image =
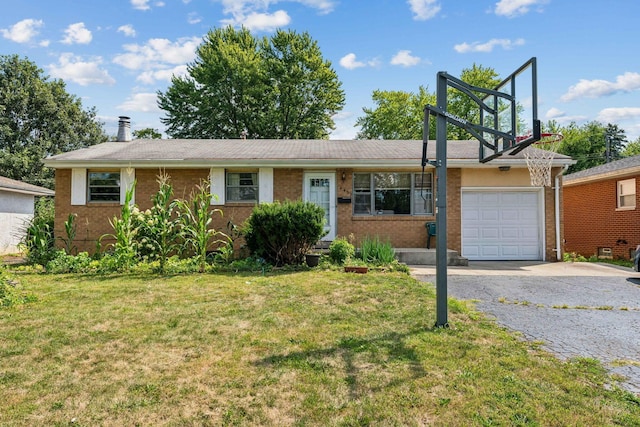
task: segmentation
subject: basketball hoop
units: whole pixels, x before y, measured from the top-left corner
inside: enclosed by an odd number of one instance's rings
[[[563,138],[563,134],[543,133],[540,140],[527,147],[523,151],[530,174],[531,182],[531,186],[544,186],[551,187],[552,183],[551,176],[551,172],[552,164],[558,148]]]

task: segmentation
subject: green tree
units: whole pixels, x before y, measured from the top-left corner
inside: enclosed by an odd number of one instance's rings
[[[562,142],[558,148],[558,152],[572,157],[577,163],[569,167],[568,174],[596,166],[606,163],[605,154],[606,149],[605,138],[606,127],[601,123],[596,121],[591,121],[579,127],[574,121],[567,126],[558,128],[564,137]]]
[[[365,115],[357,119],[356,125],[361,127],[356,139],[387,139],[392,140],[415,139],[422,139],[424,110],[425,105],[430,104],[434,105],[436,101],[434,94],[429,92],[426,87],[420,86],[417,94],[400,91],[381,91],[376,89],[373,93],[372,98],[377,107],[373,108],[363,108]],[[431,121],[430,128],[430,136],[435,137],[435,121]]]
[[[421,86],[417,94],[400,91],[383,91],[377,90],[373,92],[372,98],[376,106],[372,108],[363,108],[365,115],[357,119],[356,124],[361,127],[357,139],[422,139],[424,112],[424,108],[427,104],[436,105],[436,96],[434,92],[429,92],[427,88]],[[448,112],[471,122],[478,123],[480,111],[474,101],[466,95],[456,89],[448,88]],[[474,64],[471,68],[462,70],[460,79],[474,86],[485,88],[494,88],[500,81],[495,70]],[[463,129],[456,126],[448,126],[448,139],[470,139],[471,135]],[[435,139],[435,120],[430,120],[429,138]]]
[[[622,158],[623,157],[629,157],[633,156],[640,155],[640,137],[639,137],[635,140],[627,143],[621,153]]]
[[[54,184],[53,171],[43,166],[43,160],[48,156],[96,144],[108,140],[101,123],[97,122],[95,109],[84,110],[79,98],[66,92],[65,83],[59,79],[51,80],[32,62],[14,55],[0,55],[0,170],[4,176],[14,179],[51,188]]]
[[[167,127],[167,133],[174,138],[237,138],[244,135],[253,138],[327,138],[330,131],[335,127],[332,116],[343,108],[345,97],[336,73],[331,67],[331,63],[323,59],[317,43],[306,33],[279,30],[270,38],[256,39],[245,27],[238,30],[230,27],[212,30],[206,36],[196,52],[197,58],[188,68],[188,75],[184,77],[174,77],[167,91],[158,93],[160,108],[167,113],[161,120]]]
[[[626,135],[624,130],[618,127],[618,125],[609,123],[606,127],[605,132],[605,138],[606,148],[605,153],[606,161],[608,162],[622,158],[622,152],[627,141]]]
[[[480,110],[475,101],[467,95],[456,89],[450,87],[448,90],[448,112],[452,113],[457,116],[471,123],[480,123]],[[471,68],[463,69],[459,78],[466,83],[476,87],[491,89],[495,88],[501,81],[494,69],[481,66],[474,63]],[[449,139],[458,140],[463,140],[474,139],[471,134],[463,128],[449,124],[447,134]],[[485,95],[477,91],[475,95],[481,98]]]
[[[160,139],[162,138],[162,134],[157,130],[152,128],[143,128],[145,129],[136,130],[132,132],[134,138],[139,139]]]

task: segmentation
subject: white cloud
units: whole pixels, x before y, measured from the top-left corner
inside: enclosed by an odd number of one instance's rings
[[[223,13],[232,17],[221,20],[222,25],[243,26],[253,30],[271,31],[278,27],[288,25],[291,21],[291,19],[285,10],[279,10],[273,13],[267,12],[270,6],[279,2],[281,0],[218,0],[223,6]],[[329,13],[334,9],[335,0],[289,0],[318,10],[321,14],[325,14]]]
[[[597,98],[611,95],[622,92],[623,93],[634,91],[640,89],[640,73],[631,72],[627,72],[622,75],[617,76],[615,82],[603,80],[588,80],[582,79],[575,85],[570,87],[568,91],[561,98],[562,101],[567,102],[583,98]]]
[[[376,67],[380,65],[380,61],[376,58],[369,60],[365,62],[357,60],[355,53],[349,53],[340,59],[339,63],[341,66],[350,70],[366,66],[371,67]]]
[[[133,26],[129,24],[125,25],[123,25],[119,27],[118,26],[117,32],[122,32],[125,36],[130,37],[134,37],[136,36],[136,32]]]
[[[409,67],[414,66],[420,63],[421,59],[417,57],[411,55],[411,51],[407,50],[400,50],[391,60],[391,65],[400,65],[405,67]]]
[[[367,65],[363,62],[359,61],[356,60],[356,55],[353,53],[349,53],[340,59],[339,64],[343,67],[350,70],[366,66]]]
[[[600,111],[597,117],[597,120],[608,123],[613,123],[624,120],[633,120],[637,121],[640,117],[640,107],[620,107],[618,108],[606,108]]]
[[[38,43],[38,45],[41,47],[48,47],[50,44],[50,40],[43,40]]]
[[[196,24],[201,22],[202,20],[202,18],[195,12],[193,12],[188,14],[187,21],[190,24]]]
[[[150,6],[148,5],[149,1],[150,0],[131,0],[131,3],[134,9],[141,10],[149,10]]]
[[[114,58],[113,62],[126,68],[134,70],[145,70],[162,68],[166,68],[167,64],[174,65],[185,64],[194,60],[196,55],[195,51],[201,40],[198,36],[189,38],[182,38],[173,43],[167,39],[149,39],[145,45],[135,44],[128,44],[123,46],[126,53],[118,55]]]
[[[115,79],[112,78],[106,70],[100,69],[100,65],[103,61],[100,57],[88,62],[70,53],[63,53],[58,60],[58,64],[49,64],[50,75],[55,78],[58,78],[76,83],[82,86],[86,86],[92,84],[104,84],[111,85],[115,83]]]
[[[441,6],[437,2],[437,0],[409,0],[407,1],[410,6],[411,11],[414,13],[414,20],[427,20],[435,17],[437,13],[441,10]]]
[[[37,30],[45,24],[42,20],[26,19],[18,22],[8,29],[0,29],[3,37],[17,43],[29,43],[39,32]]]
[[[582,122],[586,121],[589,117],[582,115],[574,115],[572,116],[568,115],[563,111],[555,107],[552,107],[546,112],[545,117],[548,120],[552,120],[557,122],[560,124],[567,124],[573,122]]]
[[[291,21],[290,16],[282,9],[271,14],[254,12],[244,17],[242,24],[250,30],[265,31],[273,31],[278,28],[288,25]]]
[[[559,117],[561,117],[565,115],[565,112],[558,109],[559,108],[551,107],[547,112],[545,116],[548,119],[553,119]]]
[[[542,5],[548,3],[548,0],[501,0],[496,3],[495,12],[496,15],[505,16],[510,18],[525,14],[529,12],[531,8],[537,6],[541,10]]]
[[[157,93],[137,93],[127,98],[122,104],[121,104],[116,107],[117,109],[122,111],[141,112],[147,113],[150,112],[159,112],[161,111],[157,104]]]
[[[454,46],[454,50],[455,50],[459,53],[463,53],[478,52],[487,53],[492,52],[495,47],[498,46],[502,47],[505,50],[509,50],[517,46],[521,46],[525,44],[525,40],[520,38],[513,41],[508,39],[492,39],[487,42],[483,43],[479,42],[474,42],[470,44],[465,42]]]
[[[90,30],[86,29],[85,24],[82,22],[72,24],[67,27],[64,32],[65,36],[62,41],[63,44],[87,44],[91,42],[92,38],[92,34]]]
[[[188,74],[188,69],[187,65],[179,65],[171,69],[150,70],[146,71],[140,74],[135,80],[148,85],[153,84],[158,81],[170,81],[174,74],[176,77],[185,76]]]

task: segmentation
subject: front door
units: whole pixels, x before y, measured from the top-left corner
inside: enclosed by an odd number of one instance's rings
[[[335,239],[336,231],[336,208],[335,185],[335,173],[313,173],[309,172],[304,174],[304,197],[305,201],[314,203],[323,208],[325,212],[325,230],[328,233],[321,239],[327,241],[331,241]]]

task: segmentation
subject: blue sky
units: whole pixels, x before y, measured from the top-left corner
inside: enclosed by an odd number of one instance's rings
[[[81,98],[85,108],[94,107],[108,134],[115,135],[118,115],[131,116],[133,130],[151,127],[164,131],[160,118],[164,113],[156,106],[156,92],[167,88],[171,75],[184,73],[204,35],[211,29],[228,25],[245,25],[257,36],[271,35],[276,28],[308,32],[337,72],[346,94],[346,106],[335,119],[337,127],[331,139],[351,139],[356,135],[355,120],[363,114],[362,107],[372,107],[371,94],[376,89],[416,92],[421,84],[435,91],[437,71],[445,71],[454,76],[475,64],[493,68],[504,78],[532,56],[538,59],[539,116],[544,121],[553,119],[562,124],[595,120],[618,124],[632,141],[640,136],[640,59],[638,44],[640,37],[640,2],[636,0],[581,1],[543,0],[109,0],[25,0],[12,2],[0,16],[0,54],[17,54],[34,62],[50,77],[64,79],[69,92]]]

